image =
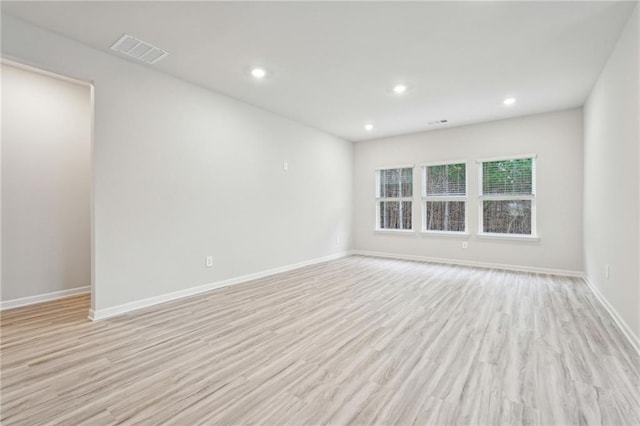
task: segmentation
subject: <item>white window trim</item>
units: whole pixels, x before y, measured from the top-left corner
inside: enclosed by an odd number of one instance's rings
[[[469,187],[468,183],[469,175],[469,169],[467,160],[447,161],[433,162],[423,163],[420,165],[421,169],[421,193],[422,197],[421,204],[421,235],[465,237],[469,236],[468,215],[468,201]],[[426,182],[426,169],[431,166],[448,165],[452,164],[465,164],[465,196],[426,196],[427,187]],[[465,201],[465,231],[435,231],[426,229],[426,201]]]
[[[387,170],[411,168],[415,174],[415,165],[401,165],[399,166],[389,166],[379,167],[375,169],[375,200],[376,204],[374,224],[375,222],[374,232],[379,233],[414,234],[413,208],[415,203],[413,194],[415,193],[415,178],[412,184],[412,193],[410,197],[380,197],[380,171]],[[399,202],[408,201],[412,201],[412,221],[411,219],[412,228],[408,229],[402,229],[380,228],[379,220],[380,214],[380,206],[381,202],[392,202],[394,201]]]
[[[463,163],[466,164],[469,162],[466,160],[448,160],[444,161],[436,161],[424,162],[420,163],[420,167],[436,166],[443,165],[459,164]]]
[[[388,229],[382,228],[380,229],[376,229],[375,228],[374,233],[379,234],[393,234],[405,236],[411,236],[415,235],[415,233],[413,229]]]
[[[477,236],[480,238],[494,239],[521,240],[538,241],[540,238],[537,232],[537,211],[536,207],[537,177],[537,154],[529,154],[523,155],[490,158],[480,160],[476,160],[478,172],[478,192],[479,196],[478,217],[478,227],[479,231]],[[483,172],[482,163],[487,162],[504,161],[522,159],[527,159],[532,158],[532,195],[483,195]],[[488,233],[483,231],[483,223],[484,201],[500,201],[503,200],[531,200],[531,234]]]
[[[486,162],[504,161],[511,160],[525,159],[530,158],[537,159],[537,154],[523,154],[521,155],[504,156],[478,159],[477,158],[476,163],[479,164]]]
[[[507,240],[514,240],[529,241],[533,242],[540,241],[540,237],[531,235],[523,234],[513,234],[491,233],[479,233],[476,238],[484,239]]]
[[[465,238],[469,238],[471,233],[464,231],[466,232],[456,231],[427,231],[423,230],[420,234],[425,237],[442,237]]]

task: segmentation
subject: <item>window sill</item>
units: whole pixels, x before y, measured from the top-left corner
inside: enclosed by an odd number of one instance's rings
[[[508,240],[511,241],[523,241],[536,242],[541,240],[538,236],[528,235],[506,234],[481,233],[480,233],[477,236],[477,238],[484,239]]]
[[[380,234],[395,235],[399,235],[410,236],[415,234],[413,230],[388,229],[376,229],[373,233]]]
[[[470,234],[467,232],[440,231],[439,231],[422,231],[420,236],[427,237],[443,237],[464,238],[469,238]]]

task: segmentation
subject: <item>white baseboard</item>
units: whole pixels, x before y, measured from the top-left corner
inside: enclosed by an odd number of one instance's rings
[[[90,292],[90,286],[86,286],[65,290],[32,296],[9,300],[0,302],[0,310],[11,309],[45,302],[52,301],[80,294],[85,294]]]
[[[96,321],[124,314],[129,312],[163,303],[180,299],[216,289],[233,285],[289,271],[311,265],[341,258],[347,256],[350,252],[343,252],[284,266],[242,276],[181,290],[115,306],[96,310],[90,310],[89,319]]]
[[[588,278],[584,273],[583,280],[595,296],[598,301],[602,304],[619,328],[622,333],[628,340],[637,353],[640,355],[640,339],[636,336],[628,325],[592,282]]]
[[[378,252],[358,250],[353,250],[350,254],[405,260],[410,260],[427,262],[443,264],[456,265],[506,270],[522,272],[529,272],[563,276],[578,277],[583,278],[583,271],[578,271],[544,268],[524,266],[472,261],[452,259],[428,257],[423,256]]]

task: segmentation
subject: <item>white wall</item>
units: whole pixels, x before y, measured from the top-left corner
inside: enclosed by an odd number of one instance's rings
[[[1,293],[1,300],[5,301],[88,286],[91,278],[90,247],[90,192],[91,104],[89,87],[2,64],[1,68],[2,76],[2,257],[3,263]]]
[[[2,19],[2,41],[3,55],[80,79],[94,81],[95,91],[94,187],[95,259],[95,308],[99,310],[138,300],[346,251],[350,243],[352,160],[353,149],[351,143],[139,65],[96,50],[5,15]],[[214,268],[204,268],[205,255],[214,255]],[[289,161],[290,171],[282,171],[283,161]]]
[[[354,249],[359,250],[476,262],[580,272],[582,268],[582,109],[570,110],[396,137],[357,143],[355,147],[354,192],[355,196],[354,217]],[[471,235],[468,249],[462,249],[461,239],[457,237],[408,235],[399,235],[374,232],[375,218],[375,170],[382,166],[407,165],[450,160],[468,160],[468,224]],[[540,240],[535,242],[480,239],[475,236],[478,231],[478,180],[476,160],[480,159],[523,154],[537,154],[537,226]],[[414,220],[414,229],[420,229],[420,168],[415,168],[414,173]]]
[[[640,337],[640,249],[639,245],[640,221],[640,190],[639,157],[640,131],[639,41],[640,36],[638,8],[637,6],[600,76],[585,106],[584,205],[584,246],[585,272],[589,280],[619,315],[636,338]],[[610,279],[605,278],[605,264],[610,264]]]

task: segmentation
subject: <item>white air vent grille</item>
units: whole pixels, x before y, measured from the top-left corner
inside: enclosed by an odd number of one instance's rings
[[[168,52],[162,49],[156,47],[146,42],[140,40],[127,34],[125,34],[110,47],[112,49],[128,56],[147,63],[153,64],[168,55]]]

